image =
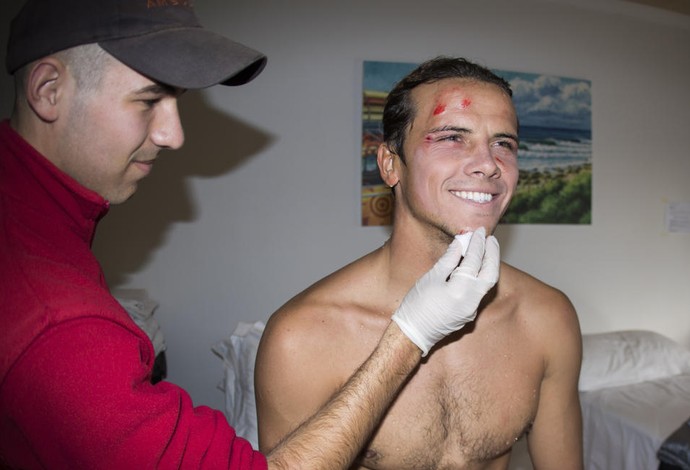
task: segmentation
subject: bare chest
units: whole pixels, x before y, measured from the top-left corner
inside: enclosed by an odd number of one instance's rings
[[[528,429],[536,414],[542,370],[539,361],[528,347],[518,351],[512,341],[495,341],[479,336],[469,335],[460,341],[451,342],[430,356],[428,361],[421,366],[396,400],[363,455],[361,462],[363,468],[382,469],[399,469],[484,468],[493,463],[499,468],[505,468],[509,457],[507,453],[518,438]]]

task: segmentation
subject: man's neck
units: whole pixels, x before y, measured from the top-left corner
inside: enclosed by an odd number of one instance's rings
[[[437,231],[432,231],[415,226],[402,227],[394,225],[392,234],[383,249],[387,251],[389,270],[389,277],[391,281],[409,287],[433,266],[446,251],[453,238],[445,239],[445,235]]]

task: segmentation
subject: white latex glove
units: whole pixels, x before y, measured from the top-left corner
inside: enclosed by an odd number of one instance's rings
[[[431,269],[421,277],[407,294],[392,318],[406,335],[422,350],[422,356],[426,356],[431,348],[445,336],[460,329],[467,323],[475,319],[479,303],[484,296],[496,283],[499,277],[500,254],[497,239],[491,235],[486,239],[484,227],[473,233],[465,255],[461,262],[463,248],[461,236],[456,236],[447,251]]]

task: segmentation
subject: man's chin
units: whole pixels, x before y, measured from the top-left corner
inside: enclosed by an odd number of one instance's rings
[[[117,194],[112,194],[108,197],[103,197],[108,201],[110,205],[116,205],[121,204],[127,201],[136,193],[137,187],[136,182],[127,190],[122,190],[116,193]]]

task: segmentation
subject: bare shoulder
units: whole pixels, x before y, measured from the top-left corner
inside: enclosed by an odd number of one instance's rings
[[[381,315],[375,315],[375,284],[368,278],[370,269],[366,269],[367,256],[324,278],[297,295],[275,312],[268,321],[260,343],[255,366],[255,385],[260,447],[263,451],[269,450],[290,431],[318,410],[346,381],[373,350],[389,320],[384,322]]]
[[[498,296],[510,298],[514,303],[516,311],[521,323],[525,325],[527,333],[535,343],[543,345],[547,357],[555,355],[560,351],[570,355],[578,356],[581,348],[581,337],[578,317],[575,308],[566,294],[560,290],[504,262],[501,266],[501,278],[499,282]]]
[[[502,263],[499,290],[499,295],[512,297],[522,311],[523,310],[538,321],[570,321],[576,316],[574,307],[565,293],[535,277],[506,263]]]
[[[354,365],[366,344],[371,343],[372,350],[380,338],[367,332],[376,331],[379,322],[385,327],[376,311],[377,286],[368,278],[372,276],[369,264],[371,255],[367,255],[322,279],[295,296],[275,312],[268,321],[261,342],[258,360],[282,365],[282,371],[298,365],[302,370],[311,367],[317,374],[320,368],[331,377],[339,371],[333,370],[333,364],[343,364],[343,374],[349,378],[353,367],[346,358],[352,356]]]

